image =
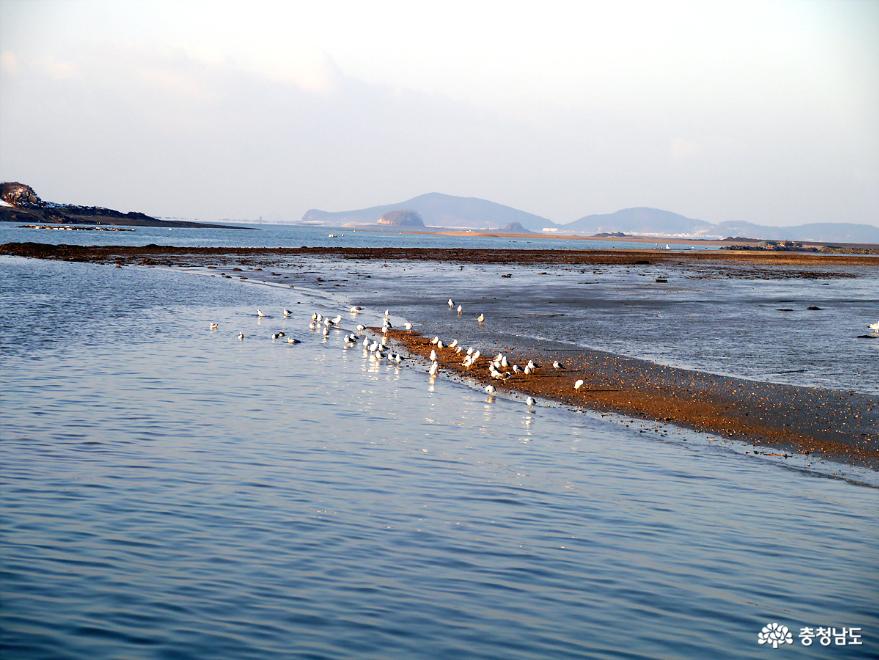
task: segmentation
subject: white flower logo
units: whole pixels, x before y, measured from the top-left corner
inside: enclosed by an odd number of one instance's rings
[[[773,649],[777,649],[781,645],[793,643],[792,635],[787,626],[778,624],[777,621],[764,626],[758,636],[758,644],[762,645],[767,644],[771,644]]]

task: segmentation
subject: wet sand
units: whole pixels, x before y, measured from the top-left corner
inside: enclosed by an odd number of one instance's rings
[[[495,353],[506,347],[482,347],[483,354],[476,365],[468,369],[461,365],[464,355],[447,348],[437,351],[439,364],[446,373],[475,380],[482,385],[493,384],[499,392],[505,391],[549,399],[573,406],[677,425],[754,444],[878,469],[879,463],[879,398],[863,394],[758,382],[659,365],[651,362],[593,350],[562,354],[538,349],[526,354],[513,350],[506,353],[510,364],[525,365],[531,358],[541,367],[531,375],[515,374],[508,380],[495,380],[489,374],[489,364]],[[412,354],[426,359],[434,348],[429,339],[411,331],[391,329],[388,336]],[[572,386],[579,379],[585,380],[583,387],[576,392]],[[552,367],[553,360],[559,360],[564,368],[557,370]]]

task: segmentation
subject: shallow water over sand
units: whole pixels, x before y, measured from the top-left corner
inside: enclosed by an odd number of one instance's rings
[[[527,657],[600,655],[762,657],[755,635],[769,620],[799,626],[861,626],[868,645],[847,651],[875,652],[878,540],[874,525],[877,490],[791,469],[672,433],[669,438],[591,416],[502,398],[490,404],[480,392],[440,378],[432,385],[421,369],[380,366],[341,346],[341,332],[324,341],[306,329],[310,310],[340,311],[297,292],[158,270],[3,259],[0,263],[0,320],[9,331],[0,336],[2,506],[0,630],[9,657],[60,656],[167,657],[302,655]],[[268,336],[281,327],[304,341],[296,347],[274,342]],[[827,648],[797,646],[797,655],[827,657]],[[259,323],[252,315],[257,304],[275,315]],[[294,319],[278,318],[282,305],[294,309]]]
[[[269,271],[235,273],[254,279],[272,279],[330,293],[341,292],[366,306],[383,308],[390,300],[399,316],[415,320],[423,333],[466,342],[522,348],[553,345],[554,350],[598,349],[669,365],[766,382],[850,390],[867,394],[879,394],[879,339],[858,338],[879,315],[879,268],[851,267],[834,269],[858,275],[854,278],[822,278],[762,279],[753,276],[754,268],[735,264],[694,268],[663,265],[601,267],[464,265],[432,262],[394,262],[391,268],[379,261],[341,263],[317,258],[305,260],[305,267],[285,269],[276,265],[270,270],[293,274],[287,279],[272,278]],[[450,296],[466,309],[460,318],[444,304]],[[773,269],[777,272],[820,270],[820,268]],[[473,321],[481,311],[488,319],[482,326]],[[668,282],[656,283],[657,277],[666,277]]]

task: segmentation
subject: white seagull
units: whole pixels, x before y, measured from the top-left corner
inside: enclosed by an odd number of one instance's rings
[[[459,304],[457,308],[457,314],[460,315],[463,313],[463,308],[461,304]]]
[[[434,376],[437,374],[438,370],[438,363],[435,361],[433,361],[430,367],[429,371],[429,375]]]
[[[210,325],[210,330],[213,331],[218,330],[219,328],[219,324],[215,322],[211,322]]]
[[[413,327],[411,322],[406,322],[403,327],[404,327],[405,330],[410,331],[412,330],[412,326]]]
[[[875,322],[877,323],[869,324],[868,327],[869,329],[875,331],[879,332],[879,321]]]
[[[261,318],[264,317],[266,317],[266,315],[261,309],[257,308],[257,316]]]
[[[284,318],[289,318],[292,314],[292,313],[289,309],[285,308],[283,310],[283,314]]]
[[[554,369],[559,370],[557,369],[562,369],[564,368],[563,364],[558,361],[554,361],[552,365]]]
[[[529,396],[526,400],[526,405],[530,407],[531,407],[535,406],[536,402],[537,401],[533,398]]]
[[[454,303],[451,297],[448,300],[448,306],[451,310],[454,306]]]
[[[296,339],[292,337],[288,337],[287,339],[287,343],[293,345],[301,343],[300,340]]]
[[[239,332],[238,337],[239,340],[244,340],[245,338],[245,336],[243,332]]]
[[[484,388],[486,393],[490,396],[491,396],[495,393],[496,389],[493,385],[489,385]]]
[[[584,380],[580,379],[574,383],[574,389],[577,390],[581,389],[584,384]]]
[[[483,313],[479,313],[481,314],[476,319],[478,323],[482,323],[485,321],[485,317]]]

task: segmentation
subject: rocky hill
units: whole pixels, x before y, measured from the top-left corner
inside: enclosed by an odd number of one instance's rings
[[[172,227],[193,228],[234,228],[230,226],[183,221],[169,221],[157,219],[140,212],[123,212],[103,207],[62,204],[44,201],[37,194],[31,186],[17,182],[0,182],[0,221],[16,222],[30,224],[112,225]]]

